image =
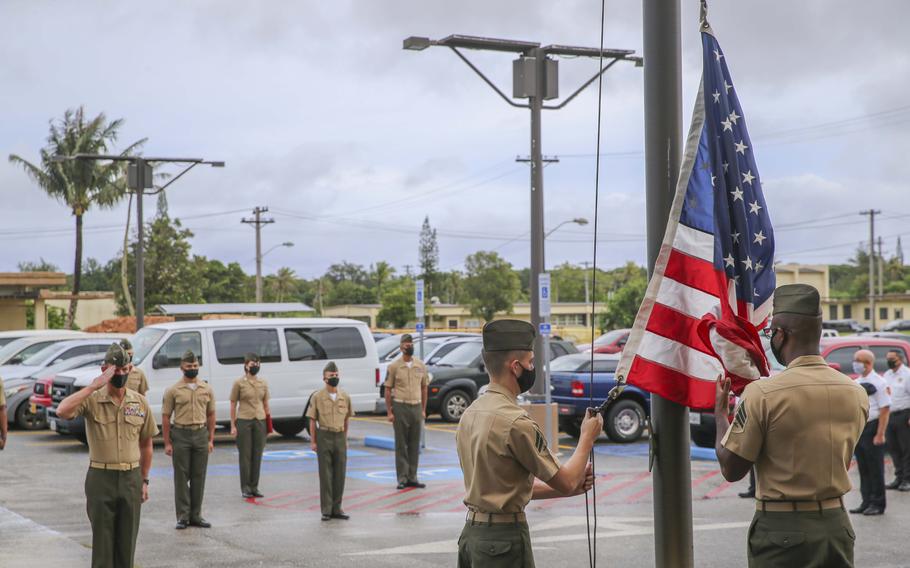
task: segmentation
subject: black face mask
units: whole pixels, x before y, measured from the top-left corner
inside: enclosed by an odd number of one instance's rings
[[[522,366],[522,370],[521,374],[517,378],[518,385],[521,393],[527,392],[533,385],[535,381],[535,371],[532,369],[527,369]]]
[[[327,384],[333,387],[337,387],[339,383],[339,378],[337,377],[327,378]]]
[[[408,356],[413,356],[414,354],[414,347],[412,346],[403,349],[403,353]]]
[[[123,388],[125,385],[129,374],[114,374],[111,379],[110,383],[116,388]]]
[[[194,379],[198,376],[199,370],[197,369],[188,369],[184,371],[184,376],[189,379]]]
[[[258,374],[260,368],[259,364],[254,366],[250,366],[248,370],[249,374],[254,376]]]
[[[783,347],[783,340],[779,346],[775,347],[774,338],[780,335],[780,330],[776,329],[772,335],[770,342],[771,351],[777,361],[782,365],[786,366],[786,363],[783,359],[782,349]]]
[[[893,370],[897,368],[898,366],[898,360],[889,359],[888,358],[887,363],[888,368]]]

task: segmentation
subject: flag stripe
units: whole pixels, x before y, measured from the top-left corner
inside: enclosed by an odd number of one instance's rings
[[[661,304],[655,304],[652,312],[652,316],[647,325],[646,330],[654,334],[670,339],[681,342],[710,356],[711,352],[704,343],[697,330],[700,320],[685,315]]]
[[[656,301],[691,317],[699,319],[720,303],[717,297],[706,293],[666,277],[661,282]]]
[[[636,354],[640,356],[669,368],[685,373],[694,378],[713,382],[722,371],[722,367],[717,359],[681,343],[646,331]]]
[[[676,237],[673,243],[673,247],[691,256],[705,260],[713,264],[715,247],[713,235],[687,226],[680,223],[677,228]]]
[[[699,258],[692,257],[675,249],[670,254],[665,271],[665,276],[675,281],[714,296],[720,296],[718,272],[712,263]],[[719,299],[714,301],[719,304]],[[725,280],[726,276],[720,276]]]
[[[698,409],[708,409],[713,408],[714,402],[715,385],[711,382],[699,380],[675,369],[671,369],[636,355],[633,360],[630,370],[630,374],[636,377],[635,384],[650,392],[654,392],[667,399],[677,401],[681,401],[691,407]]]

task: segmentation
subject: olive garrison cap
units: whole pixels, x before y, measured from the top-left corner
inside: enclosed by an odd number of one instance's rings
[[[119,343],[113,343],[107,350],[104,361],[106,364],[113,365],[117,367],[125,367],[129,362],[129,356]]]
[[[483,343],[483,349],[488,352],[505,351],[533,351],[533,344],[537,334],[533,326],[526,321],[510,319],[504,319],[487,323],[482,329]]]
[[[125,338],[120,340],[120,345],[123,349],[128,351],[133,349],[133,347],[131,343],[128,339]]]
[[[331,362],[327,363],[323,370],[323,373],[327,373],[338,372],[337,364],[333,361],[329,361]]]
[[[410,342],[413,343],[413,338],[411,334],[410,333],[406,333],[401,336],[400,343],[401,344]]]
[[[245,354],[244,359],[244,363],[255,362],[260,362],[260,357],[258,354],[251,352]]]
[[[196,354],[191,350],[187,350],[181,358],[181,363],[187,363],[191,364],[193,363],[197,363],[198,361]]]
[[[773,315],[788,314],[815,317],[822,315],[820,305],[820,296],[817,289],[807,284],[791,284],[779,286],[775,291],[773,302]]]

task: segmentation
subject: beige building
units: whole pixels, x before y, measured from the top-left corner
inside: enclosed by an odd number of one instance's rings
[[[27,328],[27,311],[34,306],[35,312],[34,329],[46,329],[48,320],[47,315],[49,308],[54,307],[68,310],[71,293],[47,290],[51,288],[65,286],[67,282],[65,274],[56,272],[18,272],[14,273],[0,273],[0,330],[18,330]],[[80,329],[114,316],[116,312],[116,304],[113,292],[85,292],[80,294],[75,322]]]

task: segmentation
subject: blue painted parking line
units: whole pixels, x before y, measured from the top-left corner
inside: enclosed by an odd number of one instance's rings
[[[616,445],[612,444],[606,445],[596,445],[593,452],[603,455],[618,457],[626,457],[649,456],[649,444],[628,444]]]
[[[364,445],[368,447],[374,447],[387,450],[395,450],[395,443],[394,439],[390,437],[370,436],[366,436],[364,439]]]
[[[300,459],[316,459],[316,452],[309,450],[278,450],[276,451],[266,451],[263,455],[263,461],[284,461]],[[374,454],[364,451],[349,449],[347,453],[348,458],[357,457],[372,457]]]
[[[695,460],[712,461],[718,461],[715,449],[711,448],[704,448],[692,445],[690,451],[690,455],[691,459]]]
[[[463,478],[461,470],[459,466],[439,467],[427,466],[429,467],[419,467],[417,475],[420,480],[424,482],[428,482],[438,480],[459,480]],[[397,478],[396,470],[392,468],[390,469],[374,470],[352,471],[348,471],[348,477],[385,484],[394,483]]]

